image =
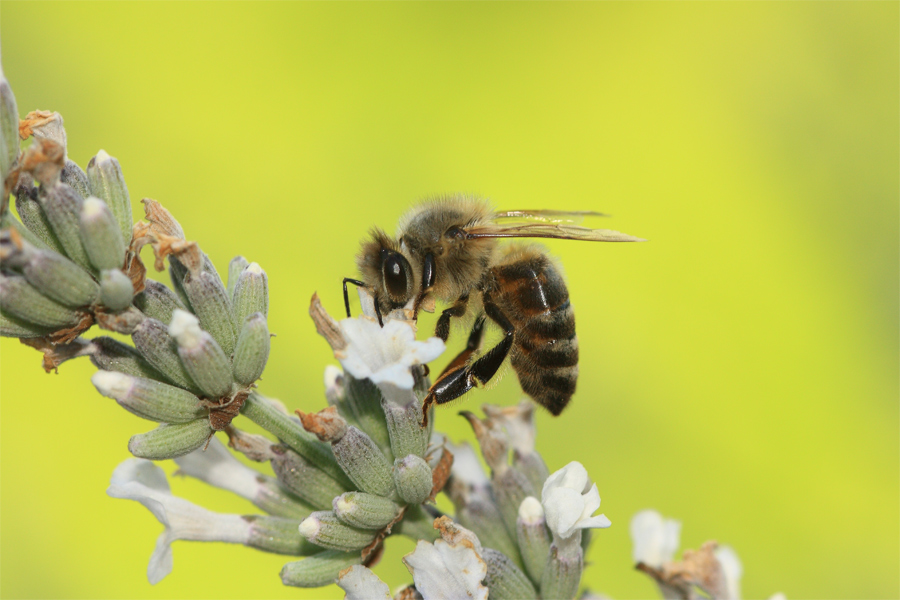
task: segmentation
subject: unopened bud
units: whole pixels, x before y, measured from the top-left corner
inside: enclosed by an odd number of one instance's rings
[[[123,267],[125,255],[125,246],[120,229],[113,214],[105,202],[95,197],[91,196],[83,201],[80,217],[80,228],[81,240],[90,261],[97,270],[117,269]]]
[[[55,328],[74,325],[82,318],[83,314],[46,297],[26,281],[24,277],[17,275],[0,273],[0,307],[5,313],[29,323],[41,326]]]
[[[82,198],[88,198],[91,194],[90,186],[87,174],[81,168],[78,164],[71,160],[66,159],[66,163],[60,175],[60,181],[65,184],[69,185],[79,193]]]
[[[154,460],[162,460],[175,458],[189,453],[203,446],[214,432],[210,426],[207,418],[201,418],[187,423],[173,424],[162,424],[155,429],[146,433],[133,436],[129,441],[128,446],[129,451],[136,457]]]
[[[173,423],[185,423],[204,417],[205,411],[201,406],[197,397],[183,389],[150,379],[134,377],[113,371],[99,371],[90,379],[101,395],[114,399],[124,408],[140,417],[158,422]]]
[[[65,251],[66,255],[78,264],[87,269],[93,268],[82,244],[80,230],[80,217],[82,206],[84,201],[78,192],[70,186],[62,183],[57,183],[48,187],[41,187],[38,198],[42,209],[53,232]]]
[[[375,539],[376,531],[360,529],[348,526],[341,522],[332,511],[316,511],[299,524],[299,533],[309,541],[328,549],[344,551],[358,551],[369,545]]]
[[[532,487],[536,491],[541,490],[549,474],[546,464],[540,454],[536,452],[521,453],[514,449],[512,456],[512,467],[525,475]]]
[[[231,303],[218,277],[204,271],[194,274],[188,272],[182,282],[182,286],[190,302],[190,306],[199,319],[202,328],[211,334],[229,357],[234,351],[236,340],[236,335],[231,312]]]
[[[332,444],[332,450],[338,463],[354,484],[362,491],[386,497],[390,497],[395,495],[391,464],[371,438],[355,426],[350,426],[342,437]]]
[[[412,454],[400,459],[396,459],[394,463],[393,476],[395,485],[401,499],[408,504],[422,504],[430,495],[433,487],[432,470],[423,458]]]
[[[234,291],[238,279],[241,273],[249,266],[249,262],[242,256],[238,256],[230,261],[229,266],[226,292],[229,298],[233,301],[234,295]]]
[[[18,132],[19,119],[16,102],[10,86],[0,69],[0,183],[4,182],[9,174],[19,154],[20,142]]]
[[[90,354],[90,360],[98,369],[117,372],[136,377],[141,377],[158,380],[163,380],[164,376],[147,362],[137,350],[112,338],[103,336],[91,340],[92,350]]]
[[[575,598],[580,584],[583,568],[583,550],[579,544],[570,544],[564,549],[558,548],[556,544],[552,544],[546,565],[541,580],[541,595],[545,598]]]
[[[515,564],[510,558],[495,549],[483,548],[481,556],[487,565],[487,574],[484,581],[489,590],[489,597],[493,600],[518,600],[526,598],[537,598],[538,594],[533,585],[528,578]],[[548,598],[570,598],[570,596],[544,596]]]
[[[235,322],[239,324],[243,323],[247,316],[260,311],[266,317],[268,309],[268,286],[267,275],[259,265],[254,262],[241,272],[237,279],[233,293]]]
[[[404,407],[383,398],[381,403],[385,416],[390,439],[391,447],[394,456],[401,457],[409,455],[424,456],[430,438],[428,429],[420,426],[422,419],[422,413],[421,404],[417,401],[410,402]]]
[[[122,171],[117,160],[108,154],[103,149],[88,162],[87,174],[92,192],[108,205],[118,224],[125,244],[130,244],[132,235],[132,212],[129,195]]]
[[[102,270],[100,281],[100,299],[102,304],[108,308],[114,311],[122,310],[130,306],[133,298],[133,284],[128,276],[118,269]]]
[[[163,284],[146,278],[144,290],[134,297],[134,304],[142,312],[149,317],[165,323],[170,323],[175,309],[187,310],[176,293]]]
[[[550,545],[550,536],[546,527],[543,508],[539,500],[532,496],[528,496],[522,502],[519,508],[517,522],[517,539],[523,562],[526,571],[533,581],[540,582],[548,560]]]
[[[209,398],[221,398],[232,391],[231,365],[221,348],[209,333],[200,329],[198,319],[190,313],[176,308],[169,326],[169,334],[176,340],[179,355],[191,378]]]
[[[236,344],[233,362],[233,369],[234,379],[241,384],[248,385],[256,381],[262,374],[268,359],[270,348],[270,336],[265,316],[260,313],[254,313],[245,320]]]
[[[493,493],[507,529],[515,538],[516,524],[519,507],[524,499],[528,496],[534,496],[535,492],[532,488],[530,483],[524,475],[510,467],[499,473],[495,471],[492,481]]]
[[[0,336],[5,337],[13,337],[26,339],[31,338],[42,337],[51,333],[54,329],[27,322],[18,318],[0,312]]]
[[[345,487],[305,458],[293,451],[282,446],[272,446],[272,452],[276,455],[270,461],[274,472],[279,481],[291,492],[316,508],[325,508],[330,506],[333,498],[347,491]]]
[[[147,318],[133,331],[132,338],[136,348],[148,363],[161,373],[171,382],[181,387],[199,394],[202,393],[190,376],[178,355],[175,340],[169,335],[167,326],[157,320]]]
[[[381,529],[388,525],[397,517],[400,507],[395,503],[385,497],[359,492],[347,492],[333,499],[332,508],[336,516],[344,523],[350,526],[365,529]]]
[[[251,547],[269,552],[297,556],[309,556],[323,551],[322,547],[313,544],[297,534],[300,521],[291,519],[277,517],[252,515],[242,517],[251,523],[249,539],[246,544]]]
[[[351,566],[363,562],[360,552],[346,552],[331,550],[327,550],[304,559],[288,563],[281,569],[280,576],[284,585],[306,588],[320,587],[335,583],[341,571]]]
[[[23,270],[24,276],[35,288],[48,297],[68,306],[79,307],[90,305],[97,299],[100,289],[97,283],[84,269],[60,254],[47,250],[36,250],[29,258],[28,263]]]
[[[9,214],[3,216],[2,224],[4,228],[12,226],[27,240],[37,247],[49,249],[61,254],[65,254],[65,250],[53,231],[49,221],[38,199],[38,189],[34,187],[33,181],[30,175],[26,174],[21,176],[15,190],[15,200],[16,210],[24,225],[24,229],[19,227],[19,223]]]

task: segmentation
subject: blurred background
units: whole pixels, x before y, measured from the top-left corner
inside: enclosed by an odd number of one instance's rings
[[[324,408],[322,372],[334,360],[306,314],[314,290],[335,316],[341,312],[340,278],[353,275],[358,242],[373,224],[390,230],[410,204],[445,191],[480,193],[502,209],[591,209],[614,215],[600,225],[648,238],[645,244],[546,243],[565,266],[582,345],[578,394],[562,417],[538,416],[538,446],[552,471],[579,459],[597,483],[612,528],[595,533],[584,581],[590,589],[618,598],[656,597],[651,581],[633,570],[628,524],[634,513],[649,506],[683,522],[682,549],[713,539],[733,546],[744,564],[743,595],[756,599],[782,590],[790,598],[897,598],[898,589],[898,195],[900,72],[897,3],[391,3],[2,3],[0,28],[3,67],[23,115],[33,109],[57,110],[66,118],[70,157],[83,167],[101,147],[120,160],[138,217],[142,196],[161,200],[224,273],[235,254],[260,263],[270,277],[273,352],[260,390],[297,409]],[[146,563],[162,526],[139,504],[109,499],[104,491],[131,435],[153,428],[94,392],[87,359],[64,364],[57,376],[42,373],[39,353],[7,338],[1,342],[0,595],[6,598],[341,598],[340,589],[285,589],[277,574],[288,558],[220,544],[176,543],[174,572],[154,588],[145,581]],[[516,378],[510,372],[498,386],[438,411],[437,426],[457,440],[473,438],[457,410],[520,400]],[[175,478],[173,491],[216,511],[252,512],[252,505],[193,482]],[[377,573],[393,587],[411,579],[400,559],[414,544],[393,537]]]

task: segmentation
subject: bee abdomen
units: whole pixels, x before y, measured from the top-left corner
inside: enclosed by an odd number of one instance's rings
[[[518,376],[523,391],[555,415],[561,414],[575,391],[578,371],[578,344],[575,332],[575,319],[564,280],[552,262],[545,255],[524,251],[509,262],[495,267],[494,274],[500,298],[516,330],[511,351],[511,363]]]

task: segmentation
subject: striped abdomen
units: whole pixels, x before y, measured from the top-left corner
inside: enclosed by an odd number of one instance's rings
[[[578,371],[578,345],[575,333],[575,320],[565,283],[559,271],[541,249],[533,247],[513,249],[499,264],[492,268],[494,283],[489,294],[511,322],[515,331],[510,355],[512,366],[517,374],[523,391],[555,415],[559,415],[566,406],[575,391]]]

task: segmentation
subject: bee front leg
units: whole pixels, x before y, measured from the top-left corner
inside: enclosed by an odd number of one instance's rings
[[[506,358],[512,346],[515,330],[512,324],[503,312],[490,299],[486,293],[484,299],[484,307],[486,314],[504,330],[504,338],[495,346],[485,354],[470,364],[465,361],[458,365],[455,359],[451,365],[433,384],[423,402],[423,418],[422,427],[426,427],[428,422],[428,412],[433,404],[443,404],[458,398],[479,384],[484,385],[495,375]],[[477,337],[480,344],[480,330]],[[475,322],[478,329],[479,322]],[[482,325],[484,320],[479,319]]]
[[[450,319],[453,317],[461,317],[465,315],[467,308],[469,298],[469,294],[467,293],[459,297],[452,306],[442,311],[441,315],[438,320],[435,330],[435,336],[446,342],[449,336],[450,330]]]

